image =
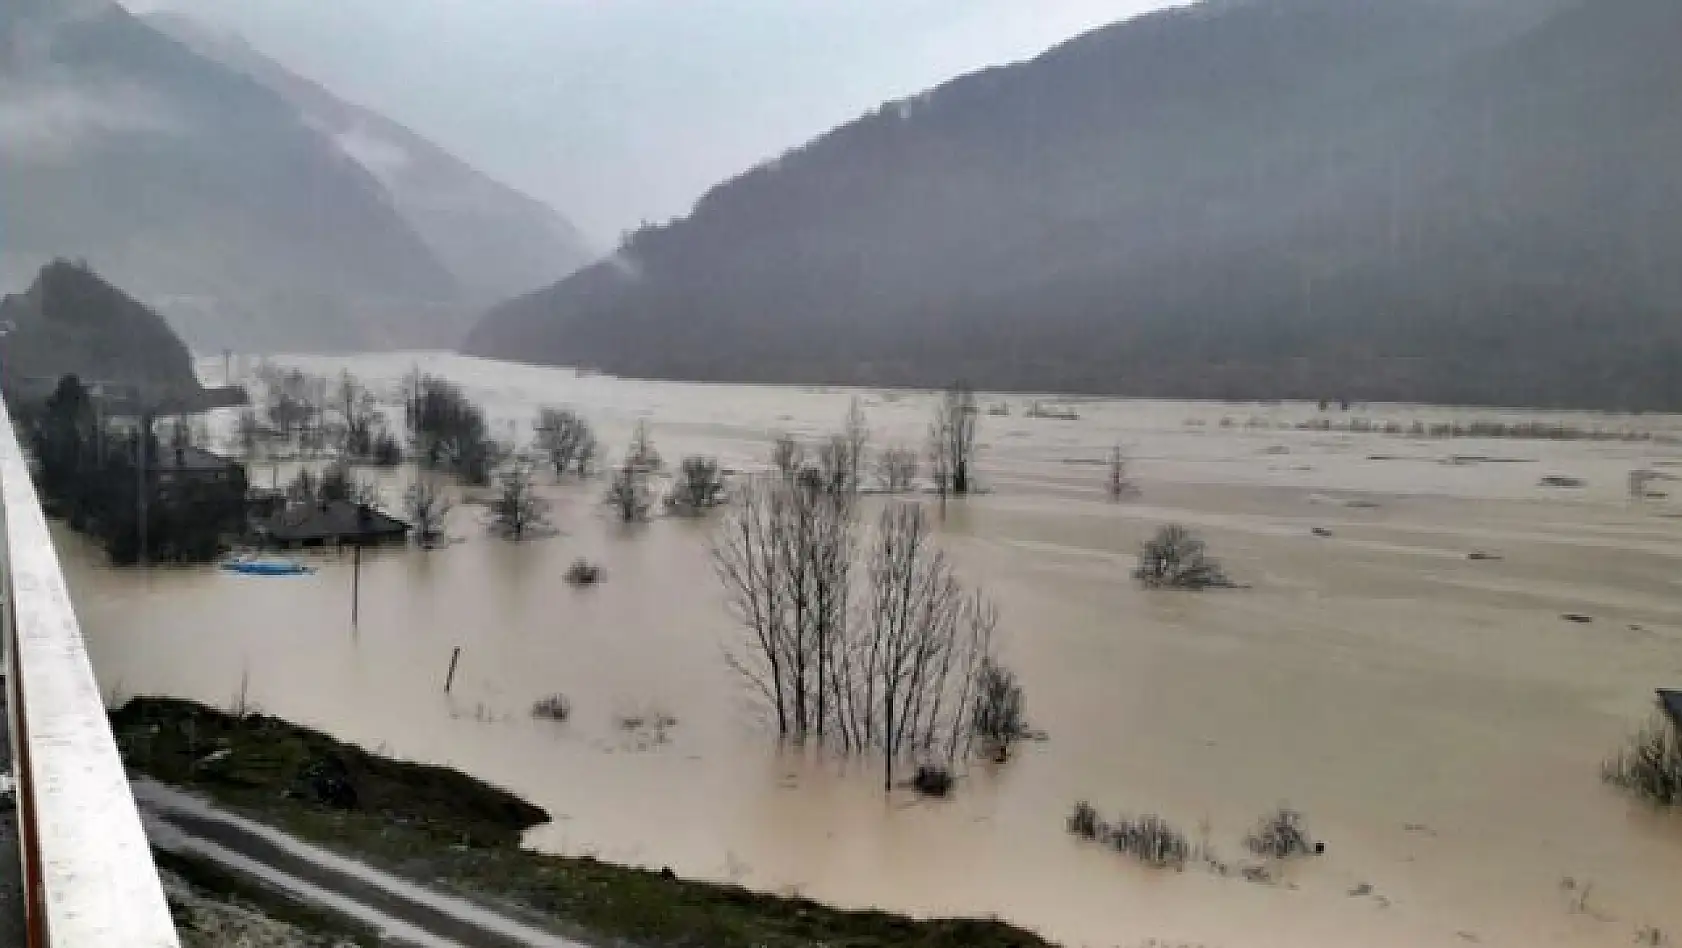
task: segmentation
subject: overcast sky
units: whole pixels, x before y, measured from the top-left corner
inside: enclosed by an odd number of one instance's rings
[[[134,10],[168,7],[241,34],[260,50],[347,98],[395,117],[493,175],[555,205],[604,247],[623,229],[683,214],[707,187],[874,107],[983,66],[1025,58],[1084,30],[1166,4],[1162,0],[126,0]]]

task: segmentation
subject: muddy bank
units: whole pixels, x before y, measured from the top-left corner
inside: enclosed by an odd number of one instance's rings
[[[388,759],[280,719],[261,715],[236,716],[189,701],[144,697],[131,700],[110,715],[127,765],[148,776],[205,793],[222,804],[307,839],[424,883],[436,883],[489,902],[517,907],[597,937],[626,939],[645,946],[707,945],[770,948],[900,945],[934,948],[1030,948],[1049,944],[1035,935],[992,920],[920,920],[879,912],[840,911],[811,901],[786,898],[579,858],[545,855],[520,848],[517,834],[548,816],[515,796],[451,769]]]

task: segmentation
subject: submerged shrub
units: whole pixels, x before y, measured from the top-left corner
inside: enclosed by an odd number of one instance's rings
[[[1232,585],[1215,561],[1208,557],[1204,541],[1183,526],[1172,524],[1160,529],[1152,539],[1144,543],[1140,551],[1134,577],[1149,588],[1199,589]]]
[[[1256,855],[1281,859],[1311,854],[1317,850],[1310,838],[1301,813],[1285,807],[1281,807],[1261,817],[1255,828],[1244,840],[1246,847]]]
[[[1100,820],[1097,810],[1088,802],[1083,800],[1076,803],[1066,822],[1068,832],[1084,839],[1098,841],[1122,853],[1129,855],[1150,866],[1161,868],[1182,868],[1192,855],[1193,847],[1185,835],[1166,820],[1151,813],[1135,818],[1124,816],[1113,825]]]
[[[578,558],[570,565],[564,574],[564,578],[567,583],[574,585],[593,585],[601,580],[603,571],[601,567],[582,558]]]
[[[1603,764],[1603,779],[1657,805],[1673,806],[1682,805],[1682,739],[1673,723],[1661,714],[1657,714],[1628,739],[1627,744]]]
[[[564,722],[570,718],[570,701],[562,694],[558,693],[537,701],[534,705],[531,712],[534,717]]]
[[[984,659],[977,676],[977,693],[972,713],[972,724],[975,735],[1000,750],[1030,734],[1025,714],[1025,702],[1023,692],[1015,674],[1009,669],[989,658]]]
[[[1182,868],[1191,855],[1192,847],[1186,836],[1166,820],[1153,814],[1146,814],[1135,819],[1126,817],[1109,827],[1109,833],[1106,842],[1119,852],[1128,854],[1148,865],[1161,868]]]
[[[955,783],[955,779],[949,771],[942,767],[930,765],[922,765],[917,768],[912,780],[912,786],[919,793],[926,796],[945,797],[950,793]]]
[[[1077,801],[1067,821],[1067,828],[1070,833],[1089,840],[1097,839],[1100,835],[1103,827],[1096,810],[1087,800]]]

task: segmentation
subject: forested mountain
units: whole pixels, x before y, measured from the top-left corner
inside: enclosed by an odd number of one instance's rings
[[[145,21],[211,59],[252,78],[287,100],[309,125],[370,172],[384,186],[396,209],[456,279],[468,301],[480,308],[549,283],[577,269],[594,256],[582,234],[553,208],[490,178],[412,130],[376,112],[351,103],[257,51],[236,35],[219,32],[169,10],[145,16]]]
[[[137,393],[146,404],[192,407],[203,403],[205,394],[195,376],[189,351],[163,318],[80,264],[61,260],[44,266],[26,292],[0,297],[0,320],[10,325],[0,340],[0,379],[8,396],[45,397],[64,374],[75,374],[86,384],[115,384],[112,395],[125,398]]]
[[[250,78],[200,56],[109,3],[89,0],[6,0],[0,28],[0,281],[15,289],[41,264],[58,256],[83,259],[165,313],[192,345],[204,348],[281,349],[370,347],[429,344],[463,328],[462,291],[435,254],[400,216],[378,180],[301,119],[290,103]]]
[[[592,365],[617,373],[712,379],[938,384],[960,376],[984,387],[1198,397],[1329,397],[1682,409],[1682,2],[1660,0],[1222,0],[1145,16],[1089,33],[1022,64],[983,71],[881,109],[712,190],[685,219],[635,233],[614,257],[492,311],[467,339],[468,352],[505,358]]]

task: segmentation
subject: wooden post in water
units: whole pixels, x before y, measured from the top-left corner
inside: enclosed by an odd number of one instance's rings
[[[359,616],[359,596],[361,553],[362,544],[358,541],[353,548],[353,596],[351,616],[353,629],[357,627]]]
[[[137,443],[136,471],[137,481],[136,510],[138,537],[138,565],[144,567],[148,565],[148,528],[147,493],[150,481],[148,474],[148,445],[152,428],[152,416],[143,406],[140,410]]]
[[[460,654],[461,648],[458,646],[454,647],[448,671],[444,690],[446,694],[450,693]]]

